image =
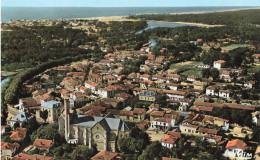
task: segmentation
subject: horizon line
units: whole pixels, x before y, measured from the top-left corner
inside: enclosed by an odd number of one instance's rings
[[[21,7],[22,9],[22,7],[39,8],[64,8],[68,7],[75,8],[158,8],[156,7],[160,8],[164,8],[177,7],[175,8],[182,7],[203,7],[201,8],[208,7],[245,7],[256,8],[260,8],[260,6],[119,6],[121,7],[117,6],[1,6],[1,8],[6,7],[19,7],[17,8]]]

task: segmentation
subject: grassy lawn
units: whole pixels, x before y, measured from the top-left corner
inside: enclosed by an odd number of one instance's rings
[[[231,50],[241,47],[248,47],[248,45],[246,44],[233,44],[228,46],[222,47],[221,46],[222,51],[223,49],[226,50]]]
[[[188,62],[179,63],[171,64],[170,68],[173,69],[178,69],[178,71],[182,73],[180,74],[186,76],[194,75],[200,77],[202,77],[201,71],[203,70],[200,68],[196,68],[196,65],[201,64],[202,64],[201,62],[191,61],[186,61]]]

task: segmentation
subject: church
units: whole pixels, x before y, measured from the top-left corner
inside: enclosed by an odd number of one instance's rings
[[[60,134],[64,135],[67,142],[73,144],[88,145],[90,149],[95,146],[99,151],[104,150],[115,152],[116,150],[116,143],[119,137],[120,138],[129,136],[130,129],[126,123],[120,119],[115,118],[101,117],[72,114],[70,112],[69,98],[64,98],[64,110],[58,120],[59,126],[59,130]]]

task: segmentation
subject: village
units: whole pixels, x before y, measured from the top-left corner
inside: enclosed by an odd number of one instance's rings
[[[252,140],[256,133],[255,128],[260,127],[260,105],[259,98],[255,98],[250,94],[259,91],[259,87],[254,80],[248,80],[245,76],[249,73],[244,69],[230,66],[224,59],[218,59],[209,65],[199,61],[191,60],[178,62],[167,68],[168,63],[176,57],[168,55],[168,48],[160,48],[158,54],[152,54],[153,46],[151,41],[136,50],[118,50],[113,46],[109,46],[98,48],[105,56],[97,62],[91,58],[48,69],[23,84],[22,91],[29,93],[27,98],[19,98],[18,104],[8,106],[8,116],[6,125],[1,126],[2,139],[9,141],[1,141],[1,158],[17,160],[34,159],[41,159],[50,160],[55,159],[50,153],[54,148],[56,139],[44,139],[39,136],[31,143],[25,143],[30,137],[26,124],[31,123],[31,119],[42,126],[52,124],[58,125],[58,133],[65,139],[65,143],[73,145],[81,145],[97,149],[98,153],[91,158],[91,160],[103,159],[108,160],[114,160],[125,159],[121,152],[122,150],[118,144],[120,138],[130,137],[132,128],[138,128],[149,135],[150,141],[159,141],[163,147],[171,149],[183,145],[196,147],[196,139],[208,142],[223,152],[223,157],[234,159],[259,159],[260,153],[260,143]],[[204,49],[205,54],[212,47],[221,47],[218,43],[208,42],[200,39],[190,41],[190,43]],[[93,25],[83,28],[74,21],[68,21],[67,27],[84,30],[90,34],[98,35],[99,29]],[[127,62],[139,62],[138,71],[128,74],[124,71]],[[252,59],[247,65],[253,67],[260,65],[260,54],[255,53],[246,58]],[[84,50],[93,50],[97,48],[90,43],[78,45],[78,48]],[[206,77],[201,76],[203,71],[208,69],[211,73],[213,69],[217,75],[210,74]],[[188,66],[190,71],[186,75],[179,71]],[[175,160],[180,159],[175,157],[163,157],[162,160]],[[34,24],[37,22],[30,22],[16,21],[24,25]],[[48,22],[40,21],[45,25],[50,25],[59,21]],[[98,42],[106,43],[105,37],[99,37]],[[226,53],[231,50],[221,50]],[[107,28],[108,33],[112,28]],[[225,38],[222,42],[228,42]]]

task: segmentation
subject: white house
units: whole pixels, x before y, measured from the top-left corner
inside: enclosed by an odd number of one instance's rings
[[[210,86],[206,88],[206,95],[211,96],[215,96],[219,94],[215,91],[217,90],[215,86]]]
[[[96,94],[97,90],[98,84],[95,83],[91,81],[86,81],[85,83],[85,87],[91,90],[92,92],[92,93]]]
[[[193,82],[197,80],[199,78],[195,76],[188,76],[187,79],[187,81]]]
[[[258,111],[250,113],[252,114],[252,122],[256,124],[256,126],[260,126],[260,111]]]
[[[180,99],[180,105],[183,106],[191,106],[193,101],[192,99],[184,98],[185,99]]]
[[[230,91],[228,90],[219,90],[219,97],[227,99],[229,99],[230,95]]]
[[[226,149],[223,155],[226,157],[233,158],[238,157],[242,156],[240,155],[243,154],[246,148],[246,144],[242,141],[237,139],[235,140],[229,141],[226,146]]]
[[[168,74],[166,77],[175,81],[180,81],[181,80],[181,76],[176,74]]]
[[[247,81],[249,82],[244,83],[244,87],[249,88],[253,88],[253,87],[255,84],[255,82],[251,81]]]
[[[167,130],[176,125],[177,121],[176,123],[176,119],[172,118],[174,119],[168,118],[160,118],[153,120],[151,124],[151,128],[154,129],[158,129]]]
[[[177,144],[178,142],[181,138],[181,134],[178,132],[168,132],[168,133],[163,139],[161,143],[162,143],[162,146],[166,147],[170,149],[170,148],[177,147]]]
[[[219,69],[223,68],[225,64],[225,61],[223,60],[217,60],[219,61],[214,61],[214,63],[213,67]]]
[[[174,99],[177,100],[185,98],[187,94],[186,92],[180,91],[166,90],[164,90],[164,94],[165,92],[166,94],[170,99]]]
[[[7,124],[11,127],[13,127],[15,123],[19,123],[20,128],[21,127],[23,122],[27,122],[28,121],[32,118],[34,117],[32,116],[28,116],[27,118],[25,112],[22,112],[16,115],[16,116],[9,120],[8,120]]]
[[[174,84],[168,83],[170,84],[166,84],[169,89],[172,90],[177,91],[178,89],[179,84],[178,86],[178,84]]]

